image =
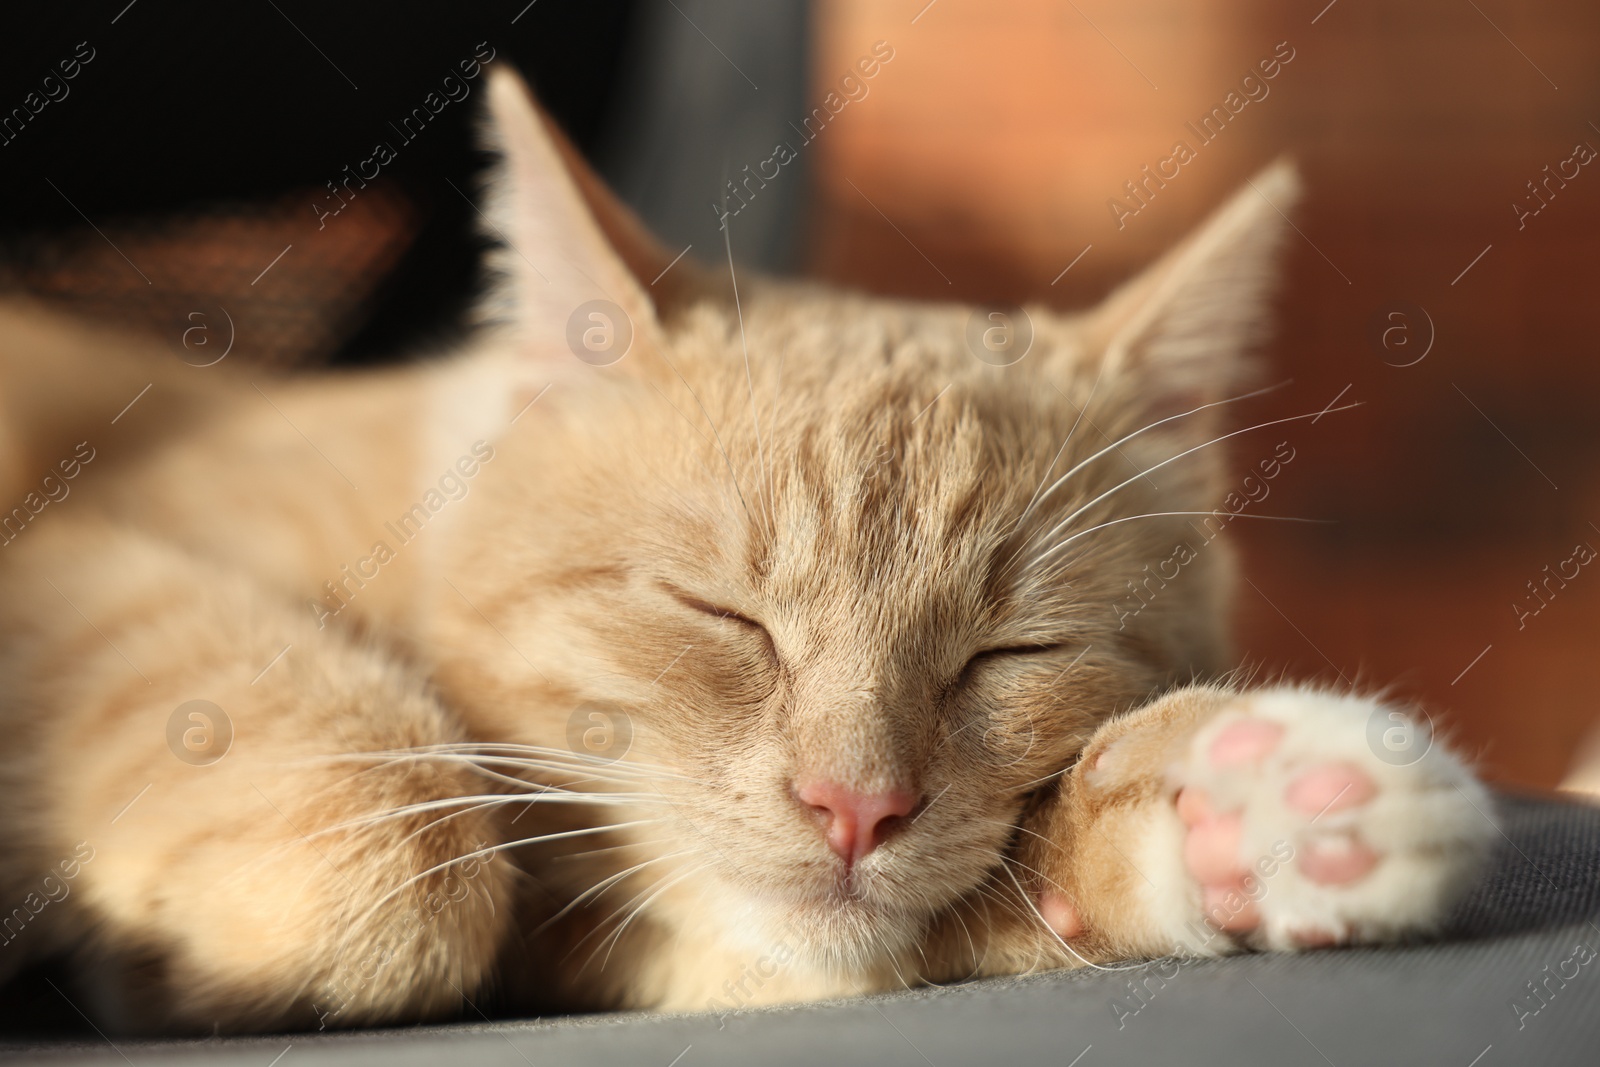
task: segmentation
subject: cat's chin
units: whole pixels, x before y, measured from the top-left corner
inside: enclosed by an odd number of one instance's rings
[[[761,931],[759,942],[785,945],[798,961],[822,971],[862,971],[911,949],[926,927],[928,916],[872,892],[870,887],[853,886],[842,881],[831,886],[807,891],[791,889],[754,894],[751,903]]]
[[[970,875],[970,883],[948,867],[935,873],[906,857],[874,857],[874,862],[847,873],[840,865],[818,863],[761,868],[716,865],[700,877],[689,895],[692,919],[740,957],[790,959],[820,978],[875,973],[915,953],[942,911],[958,902],[982,881],[982,871]],[[907,885],[917,886],[919,892],[907,892]]]
[[[870,969],[912,948],[924,925],[920,918],[904,911],[871,904],[856,898],[831,898],[827,901],[791,909],[782,924],[800,936],[795,955],[820,970],[854,972]]]

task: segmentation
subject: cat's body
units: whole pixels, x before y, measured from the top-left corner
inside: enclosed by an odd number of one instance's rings
[[[1171,688],[1230,667],[1223,626],[1231,573],[1225,540],[1208,546],[1133,615],[1114,607],[1229,491],[1216,446],[1238,350],[1254,331],[1279,221],[1248,191],[1180,250],[1091,314],[1032,313],[1033,347],[1015,366],[990,366],[967,346],[969,309],[905,304],[740,277],[737,295],[681,264],[653,289],[663,258],[549,140],[514,78],[498,73],[491,94],[506,165],[489,214],[508,246],[493,307],[506,322],[450,358],[374,374],[275,380],[191,366],[26,309],[0,310],[7,408],[0,416],[0,487],[14,500],[77,454],[76,477],[0,546],[1,905],[25,907],[1,950],[16,958],[71,948],[107,1017],[128,1029],[302,1027],[438,1017],[491,997],[516,1007],[729,1008],[1127,956],[1386,938],[1435,925],[1493,834],[1479,785],[1437,744],[1416,760],[1384,759],[1368,742],[1378,703],[1290,689]],[[568,343],[574,310],[598,298],[626,314],[634,335],[624,356],[580,360]],[[196,699],[223,709],[233,740],[219,760],[202,742],[223,725],[174,713]],[[1282,167],[1257,180],[1263,198],[1293,193]],[[34,911],[35,883],[49,871],[62,888]]]

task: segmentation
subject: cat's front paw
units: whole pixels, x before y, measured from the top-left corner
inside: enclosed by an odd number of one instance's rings
[[[1172,840],[1147,842],[1143,859],[1159,869],[1152,881],[1169,887],[1160,910],[1162,924],[1178,943],[1198,952],[1226,951],[1230,945],[1276,949],[1390,940],[1435,928],[1481,866],[1496,833],[1486,792],[1460,761],[1411,719],[1377,701],[1306,689],[1282,688],[1239,694],[1197,730],[1167,771],[1182,846],[1173,850]],[[1386,743],[1399,734],[1410,740],[1405,746]]]

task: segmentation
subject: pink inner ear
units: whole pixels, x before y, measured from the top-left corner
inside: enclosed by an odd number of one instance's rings
[[[510,68],[498,63],[490,72],[491,147],[502,156],[485,204],[486,235],[504,246],[490,254],[505,279],[492,299],[502,317],[523,331],[560,339],[574,325],[569,321],[591,305],[604,304],[612,319],[626,317],[629,335],[650,334],[655,322],[654,307],[637,270],[663,267],[670,261],[639,224],[596,178],[533,99],[525,83]],[[565,346],[559,343],[548,346],[550,358],[564,363]]]
[[[1090,343],[1105,353],[1106,371],[1138,383],[1137,402],[1156,419],[1220,399],[1211,389],[1230,390],[1241,378],[1247,352],[1261,337],[1268,296],[1278,276],[1277,251],[1289,229],[1287,212],[1297,198],[1298,181],[1292,164],[1281,160],[1258,173],[1184,242],[1116,291],[1094,313],[1089,330]]]

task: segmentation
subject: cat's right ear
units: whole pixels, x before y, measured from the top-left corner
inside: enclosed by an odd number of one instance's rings
[[[1287,214],[1298,197],[1299,181],[1293,164],[1282,159],[1260,172],[1184,241],[1149,268],[1114,292],[1091,316],[1088,333],[1091,349],[1099,354],[1106,372],[1131,374],[1145,386],[1143,392],[1156,414],[1218,399],[1248,375],[1244,356],[1265,334],[1268,299],[1278,275],[1278,251],[1290,226]]]
[[[489,175],[482,218],[487,236],[497,243],[488,260],[495,277],[478,315],[508,331],[521,351],[555,368],[576,362],[605,367],[621,359],[632,346],[651,343],[658,330],[656,309],[646,280],[658,276],[671,260],[632,214],[609,192],[536,102],[524,80],[503,61],[490,68],[483,141],[499,158]]]

